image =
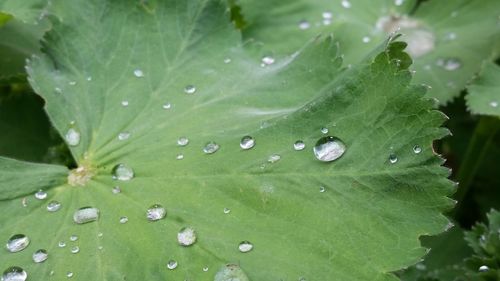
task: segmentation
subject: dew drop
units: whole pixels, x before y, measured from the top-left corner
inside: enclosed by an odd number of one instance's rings
[[[281,156],[277,154],[273,154],[268,157],[268,162],[270,163],[274,163],[278,162],[281,158]]]
[[[73,218],[74,222],[78,224],[83,224],[95,221],[99,219],[99,209],[91,207],[84,207],[79,209],[74,213]]]
[[[121,193],[121,188],[118,186],[116,186],[112,188],[112,193],[115,194]]]
[[[245,253],[250,252],[253,248],[253,244],[251,242],[247,241],[242,241],[238,246],[239,251],[243,253]]]
[[[323,12],[322,15],[323,19],[332,19],[333,16],[331,12],[327,11],[325,12]]]
[[[324,127],[320,129],[321,133],[325,134],[329,133],[329,132],[328,128]]]
[[[249,281],[248,277],[247,276],[239,266],[235,264],[227,264],[220,269],[215,276],[214,281]]]
[[[226,64],[232,63],[231,62],[231,58],[224,58],[223,62]]]
[[[71,235],[70,237],[70,241],[74,242],[78,240],[79,239],[77,235]]]
[[[18,234],[11,236],[7,242],[6,247],[7,250],[12,253],[18,252],[23,250],[28,247],[29,243],[30,245],[30,240],[26,235],[22,234]]]
[[[167,263],[167,268],[170,270],[175,270],[173,269],[177,268],[178,264],[177,261],[173,260],[169,260]]]
[[[189,143],[189,139],[186,137],[179,137],[177,141],[177,144],[180,146],[187,146]]]
[[[162,108],[166,110],[171,109],[171,103],[168,103],[168,102],[164,104],[163,103]]]
[[[73,272],[67,272],[66,276],[68,277],[66,278],[72,278],[74,276]]]
[[[44,249],[40,249],[33,253],[32,258],[35,263],[41,263],[48,259],[48,254],[46,250]]]
[[[491,107],[496,108],[498,107],[498,102],[496,101],[491,101],[489,104]]]
[[[27,207],[28,205],[28,199],[25,197],[24,197],[21,202],[23,207]]]
[[[320,193],[324,193],[326,190],[327,189],[323,186],[319,186],[321,187],[319,189]]]
[[[345,9],[351,8],[351,2],[348,0],[342,0],[341,3],[342,7],[347,8]]]
[[[129,102],[127,100],[123,100],[122,102],[121,100],[121,104],[123,107],[127,107],[129,104]]]
[[[305,150],[305,143],[303,141],[299,140],[295,142],[293,146],[294,148],[294,150],[299,151],[303,150],[304,148]]]
[[[456,39],[457,37],[456,33],[452,32],[448,32],[450,33],[446,33],[445,36],[445,40],[448,41],[452,41]]]
[[[148,209],[146,213],[146,216],[149,221],[157,221],[163,219],[166,215],[166,211],[164,207],[162,205],[158,204],[155,204],[148,208]]]
[[[132,135],[128,132],[122,132],[118,134],[118,140],[123,141],[129,139],[130,135]]]
[[[362,39],[362,42],[365,43],[369,43],[371,40],[372,39],[368,36],[364,36]]]
[[[120,216],[119,222],[122,224],[124,224],[128,222],[128,217],[126,216],[122,216],[121,218]]]
[[[203,272],[208,272],[209,268],[207,267],[203,267],[202,271],[203,269]]]
[[[273,57],[269,56],[264,56],[261,60],[262,64],[260,65],[263,66],[272,65],[275,61],[275,59]]]
[[[134,176],[134,171],[129,167],[124,164],[117,164],[112,170],[112,177],[114,180],[127,181],[131,180]]]
[[[324,162],[330,162],[335,160],[341,157],[346,151],[346,147],[344,143],[338,138],[330,136],[326,136],[319,139],[316,143],[313,149],[314,154],[317,159]]]
[[[245,150],[247,150],[253,148],[255,145],[255,141],[253,137],[247,135],[242,138],[240,142],[240,147]]]
[[[389,162],[392,164],[395,164],[398,160],[397,156],[394,154],[390,154],[389,158]]]
[[[196,241],[197,238],[196,233],[194,229],[190,227],[184,227],[178,232],[177,237],[178,243],[182,246],[189,246],[193,245]]]
[[[396,6],[400,6],[403,5],[404,1],[405,0],[395,0],[394,2]]]
[[[178,154],[176,157],[177,160],[181,160],[184,159],[184,155],[182,154]]]
[[[61,248],[62,248],[66,247],[66,243],[63,241],[59,241],[58,243],[58,247]]]
[[[4,281],[24,281],[27,279],[28,275],[21,267],[15,266],[13,266],[8,268],[3,272],[1,280]]]
[[[80,249],[78,246],[73,246],[71,249],[71,253],[75,254],[79,253]]]
[[[224,208],[223,211],[224,214],[228,214],[232,211],[228,208]]]
[[[446,59],[441,58],[436,61],[436,65],[437,65],[448,71],[454,71],[458,69],[462,66],[462,64],[460,60],[456,58],[444,58]]]
[[[85,79],[88,81],[92,81],[92,77],[90,76],[89,76]]]
[[[212,141],[210,141],[204,146],[203,151],[206,154],[212,154],[216,152],[220,147],[218,144]]]
[[[47,210],[50,212],[54,212],[58,211],[61,207],[61,203],[57,201],[50,201],[47,206]]]
[[[415,145],[413,148],[413,152],[416,154],[417,154],[421,153],[422,149],[419,145]]]
[[[39,200],[43,200],[47,198],[47,193],[45,191],[41,190],[39,190],[39,191],[35,193],[35,198]]]
[[[100,232],[96,235],[100,238],[104,237],[103,236],[103,234],[104,233]]]
[[[79,132],[75,129],[74,128],[70,128],[65,135],[65,139],[68,145],[71,146],[77,146],[80,142],[81,136]]]
[[[188,85],[184,88],[184,92],[187,94],[194,94],[196,91],[196,87],[193,85]]]
[[[311,25],[310,24],[308,21],[304,20],[303,20],[299,22],[299,26],[298,24],[300,30],[305,30],[309,29]]]
[[[75,81],[71,81],[67,83],[70,84],[68,85],[74,86],[78,83]]]
[[[478,270],[480,271],[478,272],[485,272],[489,271],[489,267],[487,265],[483,265],[481,266],[480,266]]]
[[[139,78],[145,77],[144,76],[144,74],[142,70],[138,69],[137,69],[133,71],[134,75],[135,76]]]

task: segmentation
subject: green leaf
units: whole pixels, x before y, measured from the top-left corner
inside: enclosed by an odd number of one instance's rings
[[[467,103],[470,112],[474,114],[489,115],[500,117],[500,67],[492,63],[486,63],[478,78],[467,88],[469,93],[466,97]]]
[[[410,85],[411,76],[402,43],[391,43],[377,56],[349,70],[342,69],[336,44],[330,37],[315,39],[291,57],[276,56],[274,63],[263,67],[243,45],[239,34],[229,21],[227,6],[219,1],[118,1],[84,0],[78,1],[52,1],[62,20],[46,36],[44,54],[28,63],[31,85],[46,101],[46,109],[53,124],[68,139],[79,168],[71,172],[68,183],[48,190],[48,199],[62,202],[61,211],[48,213],[45,202],[36,200],[24,208],[16,200],[0,202],[0,236],[5,240],[15,233],[27,234],[32,242],[26,250],[16,253],[0,252],[0,264],[21,266],[35,280],[65,279],[69,271],[78,280],[218,280],[231,275],[247,276],[249,280],[396,280],[393,271],[417,262],[425,253],[418,240],[419,235],[440,233],[449,222],[440,212],[453,206],[448,196],[453,189],[441,159],[432,152],[432,141],[447,134],[447,130],[440,127],[445,117],[433,108],[433,101],[422,99],[426,88]],[[340,159],[330,163],[318,161],[311,148],[323,137],[322,126],[345,144],[346,150]],[[81,224],[73,223],[74,211],[87,206],[98,208],[101,214],[97,221]],[[196,230],[197,242],[189,247],[179,246],[176,238],[180,229],[188,225]],[[166,218],[153,222],[147,220],[146,211],[153,203],[166,207]],[[118,163],[122,173],[129,167],[136,174],[133,179],[121,181],[111,178]],[[47,249],[50,258],[42,264],[33,264],[31,254],[39,248]],[[247,150],[240,149],[240,141],[245,134],[254,137],[255,147]],[[202,150],[208,142],[216,142],[220,149],[210,155]],[[238,245],[248,240],[255,246],[247,253],[240,252]],[[16,180],[0,182],[3,188],[15,188]],[[296,151],[292,145],[301,139],[307,148]],[[190,139],[186,146],[179,146],[176,141],[184,136]],[[177,268],[168,270],[168,260],[176,260]],[[127,140],[117,138],[123,132],[131,133]],[[78,235],[78,241],[69,241],[70,235]],[[77,254],[70,253],[74,246],[80,247]],[[65,248],[58,247],[59,240],[67,243]],[[111,192],[118,185],[122,193]]]
[[[355,64],[390,32],[400,27],[405,36],[400,39],[409,42],[409,53],[414,59],[415,83],[424,83],[432,87],[427,96],[436,98],[443,104],[456,97],[475,73],[479,71],[483,60],[492,60],[494,48],[500,44],[500,27],[498,23],[498,10],[500,10],[500,0],[479,0],[423,1],[420,5],[416,5],[416,1],[397,1],[392,0],[380,1],[338,1],[334,3],[324,0],[310,1],[306,0],[288,1],[262,1],[240,0],[244,16],[248,24],[244,31],[244,36],[260,41],[267,52],[278,54],[295,52],[305,41],[320,33],[333,33],[340,43],[340,48],[347,63]],[[308,28],[302,31],[300,23],[308,23],[302,26]]]
[[[44,16],[49,6],[50,2],[49,0],[21,0],[23,1],[15,0],[0,0],[0,11],[11,15],[25,23],[34,24],[38,23]]]

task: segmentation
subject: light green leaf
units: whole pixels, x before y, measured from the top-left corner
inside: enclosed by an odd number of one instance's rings
[[[491,115],[500,117],[500,67],[492,63],[486,63],[478,78],[468,87],[468,94],[466,97],[468,109],[474,114]]]
[[[234,273],[252,280],[398,280],[391,272],[417,262],[425,253],[418,240],[419,235],[439,233],[448,222],[441,212],[453,204],[447,197],[453,189],[441,160],[432,151],[432,141],[447,134],[447,130],[439,127],[445,118],[423,97],[425,88],[410,85],[411,76],[402,43],[392,43],[377,57],[347,71],[342,69],[335,42],[330,37],[314,40],[292,57],[275,57],[275,63],[262,67],[242,45],[240,36],[229,21],[226,5],[219,1],[178,0],[145,2],[88,0],[62,1],[52,3],[63,19],[46,36],[46,53],[28,64],[32,87],[46,100],[46,109],[54,125],[74,146],[70,147],[80,167],[70,173],[69,183],[49,190],[48,200],[61,201],[62,209],[54,213],[46,212],[46,202],[36,201],[24,208],[15,201],[0,202],[1,239],[7,240],[12,234],[23,233],[32,238],[31,246],[18,253],[0,252],[0,264],[22,266],[34,280],[65,279],[69,271],[75,280],[219,280]],[[340,159],[330,163],[319,161],[311,149],[323,137],[322,126],[345,144],[346,150]],[[97,207],[101,214],[97,221],[81,224],[73,223],[73,212],[85,206]],[[197,234],[196,243],[189,247],[178,246],[177,235],[180,229],[187,226],[194,228]],[[146,210],[155,203],[166,207],[166,218],[153,222],[146,219]],[[136,175],[132,180],[112,180],[112,170],[121,162],[121,173],[129,167]],[[31,254],[39,248],[47,249],[50,258],[42,264],[33,264]],[[255,147],[243,151],[239,142],[245,134],[254,137]],[[216,142],[220,148],[212,154],[202,152],[208,142]],[[240,251],[239,244],[249,240],[254,248],[245,254]],[[300,139],[306,148],[297,152],[292,146]],[[177,145],[178,139],[184,136],[190,140],[186,146]],[[0,183],[4,189],[16,185],[15,180]],[[167,269],[169,259],[178,262],[175,269]],[[78,241],[70,241],[70,235],[78,235]],[[58,241],[66,242],[66,248],[58,247]],[[124,173],[119,177],[126,179],[131,173]]]
[[[0,11],[11,15],[25,23],[34,24],[38,23],[41,18],[46,14],[49,6],[50,0],[0,0]]]
[[[247,25],[243,30],[246,37],[262,42],[262,48],[268,52],[278,54],[295,52],[305,41],[320,33],[333,33],[340,43],[340,49],[347,63],[355,64],[362,58],[389,33],[400,27],[405,36],[400,39],[409,42],[409,52],[416,61],[412,69],[416,71],[414,83],[424,83],[432,87],[427,95],[438,99],[443,104],[457,96],[466,84],[479,69],[483,61],[491,59],[496,45],[500,43],[500,28],[498,17],[500,1],[494,0],[478,0],[424,1],[418,6],[415,1],[384,0],[379,1],[363,0],[325,1],[327,0],[263,1],[240,0]]]

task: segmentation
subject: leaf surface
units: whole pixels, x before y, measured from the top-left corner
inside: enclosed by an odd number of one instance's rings
[[[485,64],[481,73],[477,79],[468,87],[468,95],[466,96],[467,104],[469,111],[474,114],[489,115],[500,117],[500,67],[492,62]]]

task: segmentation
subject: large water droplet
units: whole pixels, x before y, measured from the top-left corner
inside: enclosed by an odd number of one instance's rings
[[[123,141],[129,139],[130,135],[132,135],[128,132],[122,132],[118,134],[118,140]]]
[[[397,156],[394,154],[390,154],[389,158],[389,162],[392,164],[395,164],[398,160]]]
[[[415,145],[413,148],[413,152],[416,154],[418,154],[422,152],[422,148],[418,145]]]
[[[112,170],[112,177],[114,180],[127,181],[131,180],[134,176],[134,171],[129,167],[124,164],[117,164]]]
[[[167,268],[171,270],[175,269],[175,267],[176,269],[178,265],[177,261],[173,260],[169,260],[167,263]]]
[[[28,275],[22,268],[15,266],[13,266],[8,268],[3,272],[1,280],[4,281],[24,281],[27,279]]]
[[[32,258],[35,263],[41,263],[48,259],[48,254],[46,250],[44,249],[40,249],[33,253]]]
[[[184,88],[184,92],[187,94],[194,94],[196,91],[196,87],[193,85],[188,85]]]
[[[243,253],[245,253],[250,252],[253,248],[254,247],[252,243],[248,241],[242,241],[238,246],[239,251]]]
[[[84,207],[79,209],[74,213],[73,218],[74,222],[78,224],[82,224],[98,220],[99,216],[99,209],[91,207]]]
[[[253,148],[255,144],[255,141],[253,137],[247,135],[242,138],[240,142],[240,147],[245,150],[247,150]]]
[[[461,61],[459,59],[455,58],[447,58],[443,59],[438,59],[436,63],[436,65],[437,65],[448,71],[453,71],[459,69],[462,65]]]
[[[239,266],[235,264],[227,264],[219,270],[215,276],[214,281],[249,281],[248,277],[247,276]]]
[[[478,272],[485,272],[489,271],[489,267],[487,265],[483,265],[481,266],[480,266],[478,270],[480,271]]]
[[[151,221],[157,221],[164,218],[166,215],[166,210],[162,205],[158,204],[155,204],[148,208],[146,215],[147,219]]]
[[[206,144],[203,149],[203,152],[207,154],[212,154],[216,152],[220,147],[218,144],[212,141]]]
[[[188,246],[193,245],[196,241],[197,238],[196,233],[194,229],[190,227],[184,227],[178,232],[177,237],[178,243],[183,246]]]
[[[68,145],[71,146],[77,146],[80,142],[81,136],[79,132],[74,128],[69,128],[65,136],[65,139]]]
[[[177,141],[177,144],[180,146],[187,146],[189,143],[189,139],[186,137],[179,137]]]
[[[30,240],[26,235],[22,234],[17,234],[12,236],[11,236],[7,242],[6,247],[8,251],[12,253],[21,251],[28,247],[29,243],[30,245]]]
[[[43,200],[47,198],[47,193],[45,191],[41,190],[39,190],[39,191],[35,193],[35,198],[39,200]]]
[[[53,201],[49,202],[47,206],[47,210],[50,212],[54,212],[58,211],[61,207],[61,203],[57,201]]]
[[[135,76],[139,78],[145,77],[144,76],[144,74],[142,70],[141,69],[138,69],[134,70],[134,76]]]
[[[314,154],[318,160],[325,162],[333,161],[341,157],[346,151],[346,147],[344,143],[338,138],[330,136],[326,136],[319,139],[313,149]]]
[[[294,148],[294,150],[299,151],[303,150],[305,147],[305,143],[303,141],[299,140],[295,142],[293,146]]]

